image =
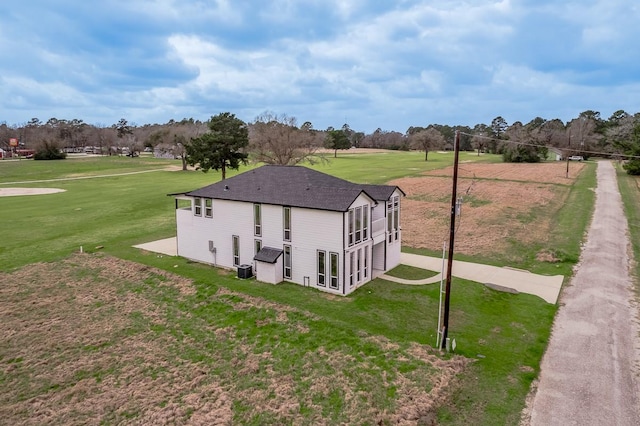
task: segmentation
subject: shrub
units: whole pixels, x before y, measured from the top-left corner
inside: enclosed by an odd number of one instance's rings
[[[52,160],[65,159],[67,154],[61,151],[58,147],[56,143],[48,141],[43,141],[40,147],[39,147],[34,155],[34,160]]]
[[[624,171],[625,169],[628,175],[640,175],[640,159],[633,159],[623,164]]]

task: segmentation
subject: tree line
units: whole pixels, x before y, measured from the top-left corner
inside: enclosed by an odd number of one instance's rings
[[[535,162],[545,159],[549,149],[554,148],[566,155],[579,155],[586,157],[597,155],[613,156],[617,155],[640,156],[640,113],[630,114],[620,109],[604,120],[597,111],[588,110],[566,123],[559,119],[549,120],[537,117],[525,124],[519,121],[510,124],[500,115],[487,124],[477,124],[473,127],[432,124],[425,126],[411,126],[403,133],[379,128],[368,134],[351,129],[347,123],[338,128],[316,129],[310,121],[299,124],[295,117],[266,111],[247,124],[230,113],[222,113],[205,122],[191,118],[159,124],[136,125],[123,118],[111,125],[89,124],[77,119],[68,120],[52,118],[44,123],[35,117],[25,124],[9,126],[5,122],[0,124],[0,148],[11,150],[9,141],[18,139],[21,147],[36,149],[54,146],[70,152],[91,147],[95,152],[106,155],[133,154],[147,148],[159,154],[182,159],[184,169],[190,163],[189,156],[194,157],[193,145],[214,132],[211,127],[214,118],[222,119],[222,115],[247,129],[247,143],[238,149],[244,153],[251,153],[251,160],[272,164],[295,164],[305,161],[313,163],[324,159],[323,148],[332,150],[335,157],[338,150],[354,147],[424,151],[426,161],[431,150],[452,150],[456,131],[461,131],[460,146],[462,150],[501,154],[506,162]],[[640,174],[640,161],[632,157],[626,166],[629,173]]]

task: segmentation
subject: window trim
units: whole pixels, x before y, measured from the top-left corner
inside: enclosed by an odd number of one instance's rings
[[[194,215],[197,216],[202,216],[202,198],[198,197],[195,197],[194,200]]]
[[[212,218],[213,216],[213,204],[212,202],[213,200],[209,198],[205,198],[204,201],[204,216],[207,218]]]

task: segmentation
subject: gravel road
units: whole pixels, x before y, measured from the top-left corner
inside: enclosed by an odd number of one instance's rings
[[[540,378],[535,395],[531,398],[523,420],[523,424],[538,425],[640,425],[640,355],[640,328],[638,324],[638,306],[635,302],[629,271],[627,225],[617,184],[615,170],[609,161],[599,161],[597,172],[597,196],[594,216],[575,276],[563,291],[560,300],[561,306],[556,317],[549,346],[542,362]]]

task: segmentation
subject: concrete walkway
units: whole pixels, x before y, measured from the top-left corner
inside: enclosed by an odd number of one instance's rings
[[[548,276],[536,274],[527,271],[514,269],[506,267],[500,267],[453,260],[452,276],[485,284],[495,288],[503,288],[510,289],[515,292],[531,294],[538,296],[549,303],[556,304],[564,279],[563,275]],[[442,259],[438,258],[406,253],[401,253],[401,264],[439,272],[442,268]],[[422,280],[407,280],[383,274],[379,277],[387,280],[410,285],[420,285],[441,282],[442,274]]]
[[[552,276],[547,276],[535,274],[525,271],[453,260],[452,276],[485,284],[498,289],[505,289],[515,292],[531,294],[538,296],[549,303],[556,304],[564,277],[560,275]],[[406,253],[401,253],[401,264],[434,271],[441,271],[443,259]],[[175,237],[137,245],[133,247],[153,252],[173,256],[177,256],[177,242]],[[408,280],[383,274],[379,278],[407,285],[422,285],[440,282],[441,274],[422,280]]]

